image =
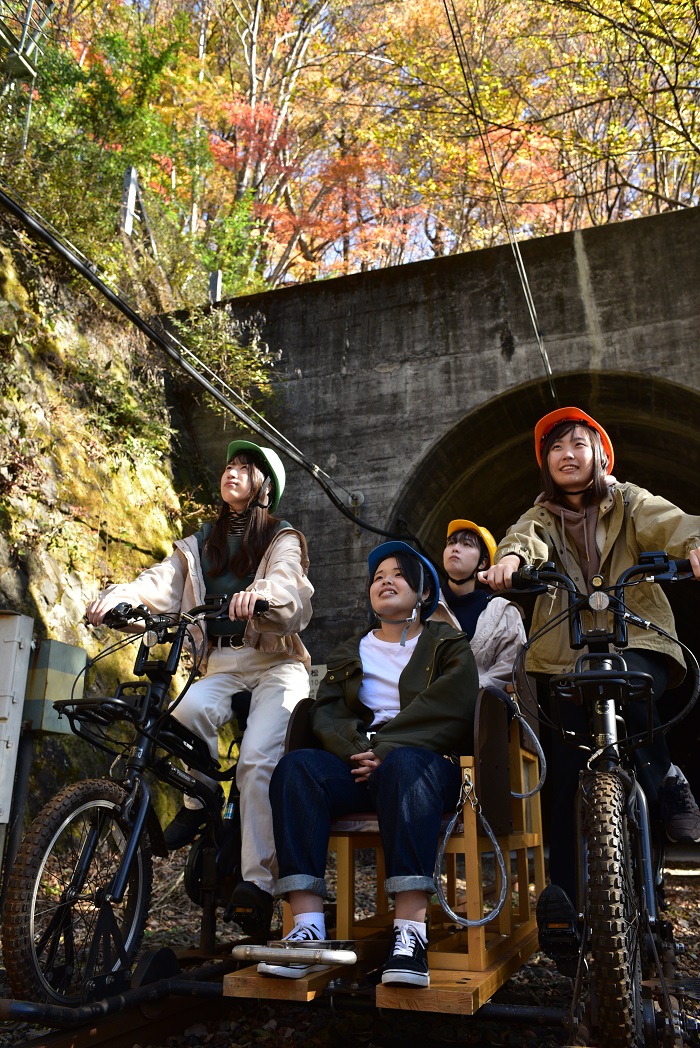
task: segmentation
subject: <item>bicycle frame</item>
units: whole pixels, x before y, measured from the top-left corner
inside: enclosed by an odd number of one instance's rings
[[[576,805],[576,854],[577,906],[581,935],[570,1018],[572,1029],[578,1025],[583,1014],[582,990],[587,969],[585,955],[590,949],[596,961],[591,976],[593,1017],[610,1044],[635,1044],[647,1037],[656,1020],[651,989],[642,983],[642,966],[657,969],[666,1026],[664,1034],[679,1032],[677,1008],[673,1009],[659,954],[674,953],[671,925],[658,919],[657,888],[663,863],[663,842],[654,840],[646,795],[638,782],[630,758],[635,748],[651,743],[655,733],[663,728],[656,722],[652,675],[629,669],[623,653],[628,644],[628,622],[646,630],[657,628],[626,609],[624,588],[640,575],[647,581],[671,581],[690,569],[688,562],[672,562],[663,552],[644,555],[611,586],[605,587],[601,576],[594,577],[592,595],[577,593],[572,581],[549,564],[540,569],[525,567],[519,575],[524,589],[556,584],[567,593],[571,649],[589,648],[577,658],[574,671],[550,679],[555,724],[565,741],[591,750],[584,770],[580,771]],[[601,873],[600,858],[610,855],[610,868],[620,880],[619,915],[612,904],[609,947],[605,944],[607,910],[603,917],[596,911],[614,874]],[[620,732],[626,705],[633,701],[646,704],[646,730],[631,736]],[[585,710],[589,733],[565,730],[561,717],[561,704],[572,701]],[[612,629],[582,630],[582,610],[611,612]],[[606,956],[612,957],[607,966],[623,990],[619,1000],[622,1017],[619,1022],[606,995]],[[694,694],[675,720],[679,720],[694,706],[700,687],[697,678]],[[606,851],[605,832],[614,830],[622,837]],[[596,833],[596,820],[604,823],[603,836]],[[596,971],[600,959],[602,972]]]
[[[134,674],[147,680],[123,682],[111,700],[61,700],[55,704],[58,711],[69,718],[72,730],[107,752],[115,751],[94,736],[95,723],[102,717],[135,721],[135,730],[127,755],[123,759],[123,768],[111,776],[123,786],[127,795],[119,810],[119,816],[125,826],[125,847],[111,880],[100,894],[96,932],[87,966],[88,978],[92,976],[98,944],[108,937],[120,957],[125,958],[124,944],[112,909],[123,902],[144,829],[148,826],[153,851],[160,856],[167,854],[160,827],[153,815],[151,791],[145,773],[150,770],[162,781],[201,801],[205,812],[212,843],[216,852],[222,846],[223,830],[220,795],[216,791],[170,761],[173,756],[185,760],[189,766],[221,781],[231,780],[236,770],[221,772],[203,742],[173,719],[167,708],[169,688],[180,662],[187,629],[199,614],[212,613],[212,605],[192,609],[171,631],[172,622],[164,616],[152,616],[139,608],[146,627],[134,664]],[[66,896],[68,901],[81,893],[99,838],[99,827],[95,824],[86,839]],[[171,643],[166,659],[150,660],[151,648],[160,643]],[[61,932],[60,920],[53,925],[53,932]],[[217,600],[213,610],[217,610],[226,597]],[[165,750],[165,756],[157,756],[158,748]],[[208,916],[205,922],[208,929],[212,922]],[[130,708],[134,717],[125,716]]]

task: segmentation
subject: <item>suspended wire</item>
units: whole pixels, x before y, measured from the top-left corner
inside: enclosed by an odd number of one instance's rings
[[[7,189],[7,193],[0,189],[0,206],[16,217],[32,235],[45,243],[83,276],[138,329],[196,382],[245,425],[291,459],[313,477],[338,511],[362,529],[386,538],[413,542],[421,552],[425,552],[418,538],[410,533],[396,534],[362,520],[336,493],[331,485],[335,484],[321,468],[313,463],[286,438],[254,411],[257,418],[251,417],[249,406],[243,409],[217,387],[222,385],[244,403],[243,399],[200,361],[191,350],[178,340],[158,321],[158,331],[133,308],[122,294],[114,291],[98,274],[98,267],[58,231],[53,231],[47,222],[0,178],[0,185]],[[185,357],[193,358],[203,370],[208,370],[215,382],[211,381]]]
[[[443,4],[456,51],[470,104],[475,117],[478,133],[484,152],[492,183],[520,279],[528,311],[543,364],[551,395],[557,407],[559,403],[549,359],[543,340],[535,305],[514,227],[508,208],[504,191],[497,174],[497,163],[491,142],[487,133],[489,123],[481,103],[476,81],[462,33],[454,0],[443,0]]]
[[[212,384],[217,384],[228,396],[232,397],[242,405],[245,412],[255,416],[260,426],[272,433],[288,449],[288,453],[292,453],[302,459],[303,453],[290,440],[259,413],[252,405],[248,404],[243,396],[233,388],[204,361],[169,329],[164,327],[159,318],[153,318],[163,337],[173,344],[185,355],[190,358],[197,368],[208,375]],[[40,215],[33,206],[23,199],[0,177],[0,183],[21,205],[29,213],[67,247],[83,264],[91,269],[96,275],[100,274],[99,269],[87,256],[50,222]],[[352,498],[353,493],[319,467],[314,465],[314,469],[331,483]],[[126,303],[127,297],[123,290],[117,286],[116,294]],[[105,280],[104,272],[99,279]],[[262,436],[261,429],[255,430]],[[249,421],[250,428],[255,428]]]
[[[161,328],[166,336],[180,351],[190,358],[200,371],[206,373],[213,384],[217,384],[230,396],[240,402],[243,406],[242,410],[256,417],[260,426],[275,436],[280,444],[284,444],[288,452],[303,458],[303,453],[280,431],[259,413],[253,406],[246,402],[245,398],[237,391],[228,385],[224,378],[213,371],[207,363],[201,360],[186,344],[182,342],[168,329]],[[338,481],[332,478],[318,466],[314,466],[314,469],[331,483],[345,492],[352,499],[353,493]]]

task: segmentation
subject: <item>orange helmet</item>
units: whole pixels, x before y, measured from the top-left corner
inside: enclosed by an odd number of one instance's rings
[[[603,427],[587,413],[576,407],[564,407],[551,412],[539,420],[534,429],[535,452],[538,464],[542,468],[542,451],[545,439],[554,427],[562,422],[581,423],[597,431],[600,436],[604,452],[607,458],[606,474],[610,474],[613,468],[614,460],[614,450],[609,436]]]

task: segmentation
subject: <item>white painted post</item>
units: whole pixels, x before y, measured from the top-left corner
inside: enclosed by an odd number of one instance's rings
[[[25,692],[33,641],[33,618],[0,609],[0,858],[4,852],[6,831],[10,818],[16,764],[22,724]]]

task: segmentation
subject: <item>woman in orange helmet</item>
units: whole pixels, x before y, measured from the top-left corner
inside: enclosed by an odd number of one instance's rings
[[[671,503],[634,484],[618,482],[612,474],[615,453],[609,435],[597,421],[577,407],[567,407],[548,413],[535,426],[535,454],[541,469],[542,493],[509,531],[496,550],[493,565],[478,577],[496,591],[509,590],[513,573],[526,563],[538,566],[553,560],[557,569],[569,575],[581,594],[591,592],[591,579],[599,573],[609,585],[645,551],[665,549],[672,557],[690,559],[694,575],[700,579],[700,517],[690,516]],[[657,735],[652,745],[634,751],[638,778],[672,841],[700,843],[700,812],[682,772],[671,761],[664,735]],[[551,784],[550,880],[574,897],[574,833],[571,812],[583,757],[562,743],[555,734],[550,764]],[[679,684],[687,671],[679,647],[671,639],[630,627],[630,645],[624,655],[629,668],[651,674],[657,703],[667,688]],[[529,650],[525,665],[529,672],[544,677],[570,672],[575,660],[569,644],[566,616],[558,628],[550,630]],[[670,605],[659,586],[630,588],[627,597],[630,610],[660,625],[672,638],[676,633]],[[533,613],[532,634],[566,609],[564,593],[539,596]],[[630,730],[644,731],[646,713],[629,704]],[[581,712],[572,707],[564,715],[574,717]]]

